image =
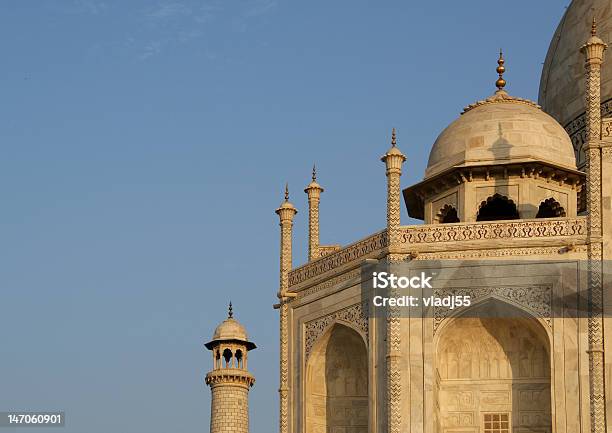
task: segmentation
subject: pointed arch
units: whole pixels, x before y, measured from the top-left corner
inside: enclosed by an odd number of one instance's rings
[[[552,431],[552,401],[553,389],[551,361],[551,337],[548,327],[531,312],[519,308],[503,300],[489,298],[446,320],[445,324],[439,328],[434,338],[436,375],[439,379],[435,385],[434,394],[437,419],[442,431],[452,428],[452,410],[458,404],[469,401],[472,415],[472,426],[484,432],[484,423],[490,414],[506,418],[512,431]]]
[[[453,223],[460,222],[456,208],[448,204],[447,203],[444,207],[439,210],[436,216],[437,222],[442,224],[447,223]]]
[[[496,193],[483,201],[481,203],[477,215],[477,221],[485,221],[508,220],[519,219],[519,214],[516,205],[513,200],[506,196]]]
[[[306,433],[321,432],[331,433],[338,431],[362,431],[368,427],[368,371],[367,348],[362,334],[352,327],[335,321],[316,342],[306,364],[305,387]]]
[[[536,213],[536,218],[546,218],[565,217],[566,213],[565,209],[561,206],[559,202],[553,198],[549,198],[540,203],[537,214]]]

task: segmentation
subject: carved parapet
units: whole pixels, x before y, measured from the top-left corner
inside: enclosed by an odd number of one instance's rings
[[[299,284],[309,279],[323,274],[329,271],[354,262],[359,263],[360,260],[364,259],[373,254],[380,252],[387,247],[387,231],[383,230],[357,242],[347,246],[295,269],[289,272],[289,284],[290,288]]]
[[[341,248],[342,250],[342,246],[338,244],[334,245],[322,245],[318,247],[318,258],[323,257],[340,250]]]
[[[585,216],[568,218],[516,220],[493,222],[463,223],[405,226],[398,227],[400,246],[407,254],[414,255],[416,251],[420,252],[449,250],[458,251],[464,249],[468,250],[470,245],[475,244],[481,248],[491,241],[501,241],[505,243],[518,239],[523,247],[526,241],[531,241],[535,244],[544,244],[549,241],[565,245],[570,241],[579,244],[585,240],[587,232]],[[289,286],[291,291],[299,291],[303,283],[321,276],[331,271],[359,266],[364,259],[384,255],[388,246],[387,231],[384,230],[357,242],[337,250],[297,268],[289,272]],[[490,246],[497,249],[500,244],[495,244]]]
[[[431,244],[451,242],[522,239],[570,237],[586,235],[586,220],[583,216],[574,218],[517,220],[498,222],[465,223],[410,226],[400,227],[400,242],[411,247],[417,244]]]
[[[601,120],[602,127],[601,125],[601,138],[607,141],[612,141],[612,118],[605,118]]]

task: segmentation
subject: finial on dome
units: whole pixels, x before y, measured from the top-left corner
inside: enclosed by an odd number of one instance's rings
[[[596,36],[597,34],[597,26],[595,17],[593,17],[591,30],[591,34],[592,36]]]
[[[317,165],[313,164],[312,175],[312,181],[315,182],[316,180],[316,166]]]
[[[496,70],[499,75],[499,77],[496,82],[496,86],[498,89],[498,91],[502,91],[506,85],[506,81],[503,77],[504,71],[505,73],[505,69],[504,65],[505,61],[503,57],[503,53],[501,49],[500,48],[499,58],[497,62],[498,66]]]
[[[391,141],[392,147],[396,147],[397,142],[396,137],[396,129],[394,128],[392,128],[392,136]]]
[[[228,313],[228,317],[229,319],[233,318],[233,310],[232,303],[230,300],[229,304]]]
[[[288,183],[286,183],[285,190],[285,201],[288,202],[289,200],[289,196]]]

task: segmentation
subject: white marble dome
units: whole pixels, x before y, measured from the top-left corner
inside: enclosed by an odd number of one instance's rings
[[[243,325],[233,318],[228,318],[215,328],[212,340],[239,340],[248,341],[248,336],[246,331]]]
[[[570,138],[561,125],[532,102],[524,99],[513,97],[501,89],[489,98],[466,107],[461,116],[450,124],[439,136],[432,147],[425,175],[427,179],[456,167],[466,167],[536,161],[547,163],[564,168],[576,170],[576,164],[574,152]]]
[[[543,109],[565,127],[585,113],[584,95],[585,89],[584,55],[580,52],[580,48],[590,36],[591,27],[593,17],[597,22],[597,34],[606,43],[610,44],[612,40],[612,2],[608,0],[573,0],[568,7],[555,32],[549,47],[542,72],[538,100]],[[612,62],[609,51],[604,58],[601,77],[602,81],[602,102],[612,99]]]

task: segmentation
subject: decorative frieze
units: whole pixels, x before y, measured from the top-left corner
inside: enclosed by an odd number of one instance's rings
[[[331,326],[338,321],[349,323],[362,332],[366,338],[367,345],[369,328],[368,324],[367,303],[358,303],[308,322],[304,326],[305,346],[304,353],[307,360],[315,343],[328,329]]]
[[[570,137],[576,154],[577,165],[581,168],[583,168],[586,161],[584,150],[587,139],[586,117],[586,113],[582,113],[582,114],[564,127]],[[607,117],[612,116],[612,99],[609,99],[601,104],[601,117]],[[602,127],[602,137],[608,137],[605,131]]]
[[[612,137],[612,118],[605,118],[603,119],[602,120],[601,133],[601,137],[603,138]]]
[[[358,268],[327,280],[298,292],[298,297],[300,298],[305,297],[310,295],[332,287],[343,282],[351,279],[360,277],[361,273],[361,268]]]
[[[415,260],[431,260],[454,259],[463,259],[463,260],[495,257],[544,256],[549,255],[564,254],[570,251],[567,247],[535,247],[531,248],[509,248],[497,249],[475,250],[459,250],[439,252],[420,253],[415,257],[412,258]],[[571,245],[571,251],[577,253],[586,253],[586,248],[584,245],[576,246]]]
[[[416,244],[481,240],[506,239],[542,238],[551,237],[564,237],[582,235],[586,235],[586,220],[582,217],[577,218],[537,220],[520,220],[503,222],[436,225],[410,226],[400,228],[401,244]]]

